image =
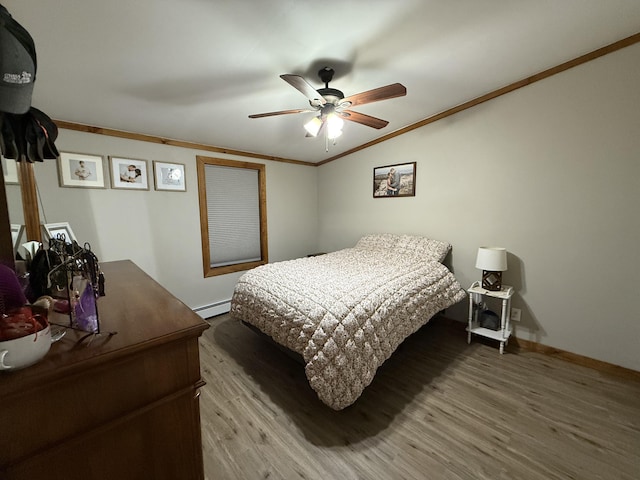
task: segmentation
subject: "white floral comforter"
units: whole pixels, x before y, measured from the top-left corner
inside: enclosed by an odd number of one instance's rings
[[[232,298],[231,316],[253,325],[279,343],[302,355],[306,364],[305,371],[310,384],[324,403],[334,409],[339,410],[351,405],[371,382],[378,368],[395,350],[404,339],[426,323],[436,313],[463,299],[466,294],[450,271],[436,260],[387,249],[350,248],[324,255],[264,265],[248,271],[238,281]]]

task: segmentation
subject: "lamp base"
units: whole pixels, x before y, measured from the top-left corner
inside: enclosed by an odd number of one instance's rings
[[[483,270],[482,277],[482,286],[485,290],[494,291],[500,291],[502,287],[502,271],[489,271]]]

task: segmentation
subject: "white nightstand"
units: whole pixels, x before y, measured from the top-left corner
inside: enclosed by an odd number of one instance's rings
[[[475,281],[468,290],[469,296],[469,312],[467,332],[468,332],[468,343],[471,343],[471,335],[475,334],[496,340],[500,342],[500,354],[504,353],[504,347],[507,343],[512,332],[510,324],[510,312],[511,298],[515,290],[511,286],[503,285],[500,291],[490,291],[482,288],[479,281]],[[474,306],[474,297],[480,296],[480,304],[482,301],[482,296],[486,296],[501,299],[502,303],[500,322],[500,328],[497,330],[488,329],[480,326],[477,316],[477,310]]]

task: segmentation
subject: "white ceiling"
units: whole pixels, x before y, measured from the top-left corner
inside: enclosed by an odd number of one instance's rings
[[[55,119],[317,163],[489,92],[629,36],[640,32],[640,1],[634,0],[134,0],[3,0],[4,7],[31,33],[36,45],[39,65],[32,104]],[[249,114],[308,107],[305,96],[278,77],[284,73],[302,74],[316,89],[322,87],[316,71],[327,64],[337,72],[329,86],[343,91],[346,96],[397,82],[407,86],[407,96],[355,107],[356,111],[390,121],[381,131],[347,121],[342,138],[326,152],[323,139],[305,138],[302,124],[313,115],[306,113],[249,120]]]

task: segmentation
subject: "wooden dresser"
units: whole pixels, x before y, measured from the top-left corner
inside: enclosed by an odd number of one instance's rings
[[[4,480],[25,479],[42,479],[53,480],[204,479],[198,389],[204,384],[200,375],[198,338],[209,325],[129,260],[101,264],[106,280],[106,296],[97,300],[101,331],[117,331],[111,338],[106,334],[79,342],[84,334],[69,330],[64,338],[53,345],[48,354],[37,364],[19,371],[0,374],[0,478]]]

